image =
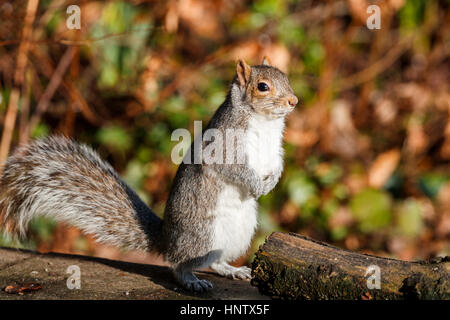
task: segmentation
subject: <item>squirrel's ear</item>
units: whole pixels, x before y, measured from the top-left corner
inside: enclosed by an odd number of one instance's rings
[[[244,88],[248,82],[250,78],[251,70],[251,68],[244,60],[240,59],[239,58],[236,69],[237,73],[238,80],[241,87],[242,88]]]
[[[272,65],[270,59],[266,56],[264,56],[261,64],[263,65],[270,66]]]

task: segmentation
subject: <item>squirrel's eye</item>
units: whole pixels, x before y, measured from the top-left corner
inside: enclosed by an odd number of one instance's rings
[[[260,82],[257,87],[259,91],[269,91],[269,87],[266,83],[262,82]]]

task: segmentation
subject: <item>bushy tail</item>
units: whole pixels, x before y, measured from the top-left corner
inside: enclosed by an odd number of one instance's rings
[[[93,236],[100,242],[125,248],[152,251],[158,251],[162,221],[142,201],[130,187],[126,185],[110,165],[100,159],[97,153],[85,145],[81,145],[63,137],[51,137],[41,140],[37,140],[28,145],[19,148],[4,164],[0,182],[0,224],[8,233],[24,235],[28,224],[32,218],[39,216],[47,216],[74,226]]]

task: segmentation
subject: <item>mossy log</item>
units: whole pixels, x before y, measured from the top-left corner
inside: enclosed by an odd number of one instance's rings
[[[252,266],[253,279],[252,284],[258,287],[261,293],[275,298],[294,299],[398,299],[450,299],[450,257],[439,258],[427,261],[410,262],[357,253],[332,246],[297,234],[276,232],[269,236],[264,244],[260,247]],[[378,286],[375,278],[378,275],[367,270],[374,270],[379,276]]]

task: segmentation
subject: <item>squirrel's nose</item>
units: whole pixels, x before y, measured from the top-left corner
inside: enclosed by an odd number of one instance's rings
[[[295,107],[296,106],[298,102],[298,98],[297,97],[293,95],[294,96],[291,96],[288,100],[288,102],[291,107]]]

